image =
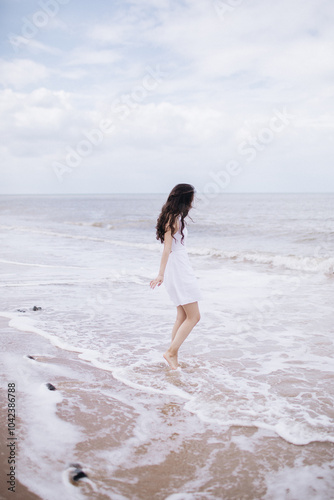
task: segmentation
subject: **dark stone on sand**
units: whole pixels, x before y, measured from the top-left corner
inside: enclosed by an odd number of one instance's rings
[[[88,477],[86,473],[83,471],[81,470],[77,471],[77,469],[74,473],[73,477],[71,478],[75,481],[77,481],[85,477]]]
[[[70,477],[71,481],[75,483],[76,482],[83,478],[88,477],[88,475],[82,470],[82,466],[78,463],[72,463],[68,466],[71,468],[74,468],[75,470],[70,472]]]
[[[34,360],[36,359],[32,356],[30,355],[29,355],[27,355],[27,358]]]
[[[50,383],[47,383],[46,385],[49,390],[54,391],[56,390],[56,387]]]
[[[31,309],[34,311],[42,310],[42,307],[38,306],[35,306]]]
[[[24,309],[17,309],[18,313],[19,312],[25,313],[27,311]]]

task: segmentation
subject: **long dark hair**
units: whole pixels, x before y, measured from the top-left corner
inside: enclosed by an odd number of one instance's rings
[[[172,237],[176,232],[176,220],[179,215],[181,216],[181,236],[182,234],[181,242],[183,242],[184,237],[183,230],[185,226],[184,220],[192,206],[195,190],[193,186],[189,184],[177,184],[172,190],[169,195],[166,202],[163,206],[160,214],[157,220],[156,231],[156,239],[164,243],[164,235],[167,230],[171,229]]]

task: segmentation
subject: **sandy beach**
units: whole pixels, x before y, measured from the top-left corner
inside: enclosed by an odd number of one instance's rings
[[[18,434],[19,438],[17,499],[86,498],[100,500],[112,498],[135,499],[197,499],[216,498],[247,500],[258,498],[273,499],[317,498],[330,499],[326,492],[334,485],[323,481],[323,496],[319,497],[320,467],[332,463],[334,445],[329,443],[312,443],[306,446],[294,446],[264,430],[237,426],[220,430],[214,426],[203,424],[196,416],[184,411],[178,397],[163,397],[159,407],[154,407],[155,417],[141,423],[141,432],[150,427],[153,439],[140,445],[140,437],[129,412],[132,400],[127,401],[129,389],[113,378],[110,372],[99,370],[90,363],[78,359],[77,354],[58,349],[41,337],[9,327],[7,321],[1,321],[1,337],[5,348],[1,355],[1,365],[7,369],[1,378],[16,381],[17,390]],[[34,391],[39,398],[61,394],[62,400],[56,404],[56,418],[70,427],[74,424],[81,431],[75,443],[69,446],[67,432],[57,434],[58,424],[50,430],[48,423],[29,411],[33,392],[29,391],[29,385],[41,387],[48,382],[54,385],[58,391]],[[78,482],[77,488],[70,483],[66,472],[71,462],[79,462],[89,478]],[[94,392],[94,384],[114,392],[114,397],[104,399]],[[2,466],[1,498],[15,498],[14,494],[6,494],[4,487],[5,457],[2,451]],[[42,461],[48,474],[34,477],[34,470]],[[47,445],[55,439],[61,444],[55,454]],[[124,457],[119,456],[119,445],[127,441],[129,445],[123,449]],[[141,399],[141,393],[134,391],[131,397]],[[152,458],[142,465],[142,458],[148,455]],[[312,497],[312,487],[317,487],[318,495]],[[197,432],[188,433],[187,428],[197,428]],[[32,436],[38,436],[42,443],[33,441]],[[30,354],[35,360],[22,357]]]
[[[7,393],[2,386],[0,390],[1,394],[1,399],[3,403],[0,410],[1,414],[1,449],[0,454],[1,460],[0,465],[1,469],[0,486],[0,499],[15,498],[20,498],[30,500],[38,500],[40,497],[34,494],[25,487],[20,481],[16,481],[15,493],[9,492],[8,489],[7,479],[8,480],[7,474],[9,473],[8,456],[7,440],[8,436],[7,419],[7,405],[4,403],[7,402]],[[0,331],[1,339],[5,338],[1,335],[7,336],[4,332],[8,331],[8,320],[0,317]],[[18,425],[20,425],[21,418],[18,418]]]

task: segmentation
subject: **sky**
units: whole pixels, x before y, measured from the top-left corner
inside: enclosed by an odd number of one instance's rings
[[[0,81],[0,123],[1,131],[0,194],[136,193],[166,193],[178,182],[192,183],[197,191],[212,196],[219,192],[334,192],[333,150],[334,138],[334,4],[332,0],[95,0],[1,0]]]

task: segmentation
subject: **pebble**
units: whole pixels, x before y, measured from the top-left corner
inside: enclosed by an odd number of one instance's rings
[[[84,478],[88,478],[88,476],[82,469],[81,465],[78,463],[71,463],[69,467],[75,470],[70,470],[69,473],[71,482],[77,483],[80,479]]]

